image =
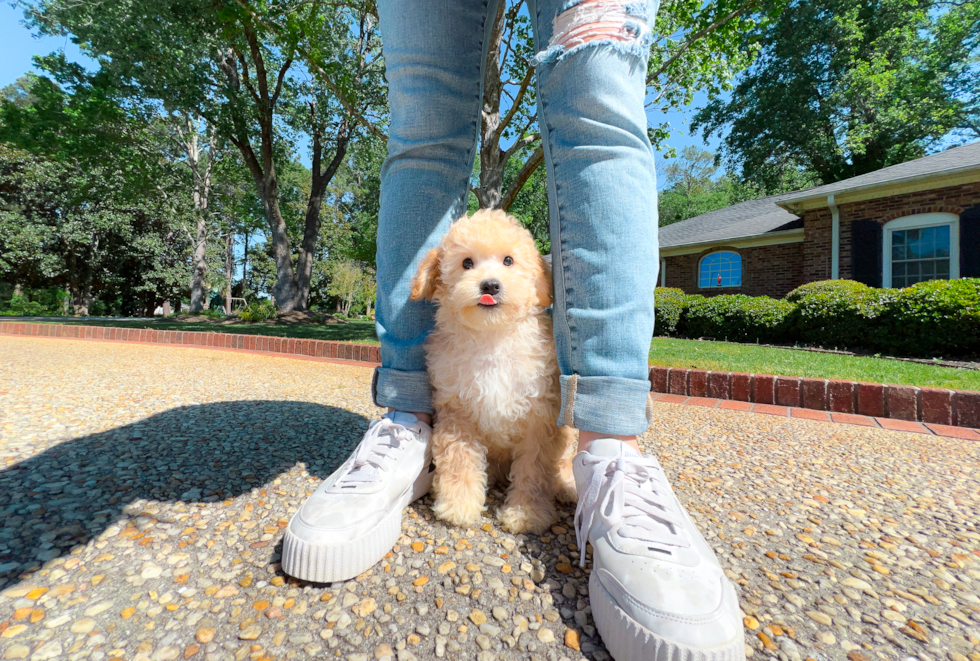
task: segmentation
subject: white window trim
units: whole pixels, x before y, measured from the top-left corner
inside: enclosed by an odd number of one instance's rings
[[[705,287],[701,285],[701,267],[704,259],[712,255],[722,253],[731,253],[739,256],[741,267],[741,279],[744,279],[744,269],[745,265],[743,256],[738,251],[727,249],[722,249],[710,252],[704,255],[699,259],[697,267],[697,283],[698,289],[703,290],[732,289],[737,289],[742,287],[741,280],[738,285],[709,286]]]
[[[667,262],[666,258],[661,257],[660,262],[660,268],[659,279],[658,277],[660,287],[666,287],[666,274]]]
[[[959,216],[951,213],[935,212],[906,216],[890,221],[883,226],[883,238],[882,283],[884,288],[892,288],[892,232],[896,230],[916,229],[946,225],[950,225],[950,279],[959,279]]]

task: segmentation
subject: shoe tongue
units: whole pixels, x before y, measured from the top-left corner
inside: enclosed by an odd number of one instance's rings
[[[609,438],[601,438],[593,441],[590,445],[588,451],[591,455],[609,457],[623,457],[642,458],[642,455],[629,445],[621,440]]]
[[[404,426],[408,426],[416,424],[418,422],[418,418],[414,414],[405,412],[397,411],[386,415],[383,417],[387,417],[397,424]]]

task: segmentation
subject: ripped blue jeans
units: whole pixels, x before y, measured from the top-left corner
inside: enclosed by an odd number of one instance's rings
[[[553,313],[556,349],[561,372],[562,407],[558,423],[605,434],[628,435],[642,433],[648,427],[648,356],[654,321],[653,293],[659,267],[656,177],[644,106],[650,33],[657,4],[619,0],[527,0],[538,54],[535,58],[537,115],[547,172],[555,292]],[[383,365],[376,371],[372,388],[376,404],[405,411],[433,412],[422,344],[435,321],[432,303],[409,301],[410,282],[423,255],[438,243],[452,221],[464,214],[480,124],[485,54],[499,0],[378,0],[391,114],[387,158],[382,169],[377,261],[377,326]]]

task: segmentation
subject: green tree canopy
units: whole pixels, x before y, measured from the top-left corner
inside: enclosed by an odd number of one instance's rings
[[[781,178],[786,168],[798,167],[816,174],[821,182],[829,183],[913,159],[938,145],[954,129],[976,130],[977,95],[980,89],[977,61],[980,44],[980,3],[936,0],[793,0],[778,18],[765,29],[761,54],[727,100],[718,94],[694,117],[693,130],[722,136],[725,161],[740,172],[743,179]]]
[[[163,133],[144,107],[124,101],[109,77],[102,72],[91,74],[57,56],[36,59],[44,75],[32,76],[28,94],[0,101],[0,278],[35,287],[59,286],[69,291],[74,311],[85,314],[96,299],[113,310],[131,314],[149,311],[178,290],[185,271],[186,244],[178,226],[187,209],[179,196],[183,179],[166,157]]]

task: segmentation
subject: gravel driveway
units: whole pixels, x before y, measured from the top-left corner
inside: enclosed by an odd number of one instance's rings
[[[283,528],[304,497],[347,456],[378,411],[369,400],[370,368],[207,350],[2,336],[0,340],[0,659],[240,660],[289,658],[392,659],[609,659],[591,620],[587,599],[587,571],[578,569],[571,507],[546,537],[506,534],[488,517],[480,529],[461,530],[433,520],[427,499],[408,509],[399,543],[378,566],[347,583],[315,586],[284,577],[278,564]],[[677,491],[741,591],[748,655],[759,659],[980,659],[980,443],[826,423],[657,403],[654,427],[641,442],[660,458]],[[502,497],[492,493],[491,512]]]

